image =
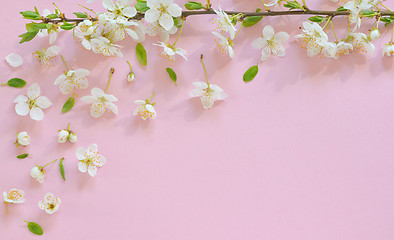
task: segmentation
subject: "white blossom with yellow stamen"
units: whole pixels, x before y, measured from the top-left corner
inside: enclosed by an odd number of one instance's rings
[[[234,57],[234,53],[233,46],[234,46],[233,39],[230,37],[225,37],[219,33],[217,32],[213,32],[211,33],[219,39],[215,39],[218,48],[220,52],[224,55],[228,55],[231,59]]]
[[[393,43],[388,43],[390,44],[385,44],[385,47],[383,49],[383,56],[390,56],[394,55],[394,47]]]
[[[113,112],[116,116],[118,113],[118,109],[117,107],[113,102],[119,101],[118,100],[114,95],[106,94],[102,89],[98,88],[93,88],[91,91],[91,95],[82,97],[81,101],[92,104],[90,110],[91,116],[95,118],[98,118],[102,116],[106,111],[111,112]]]
[[[356,51],[358,53],[364,53],[373,54],[375,49],[375,47],[370,41],[367,36],[363,33],[358,33],[350,32],[352,33],[348,33],[347,42],[351,44],[352,44],[354,51]]]
[[[28,146],[30,143],[30,137],[27,133],[27,132],[24,131],[22,132],[17,133],[17,140],[16,142],[17,146],[20,145],[24,146]]]
[[[148,101],[150,100],[142,101],[144,100],[137,100],[136,99],[135,104],[139,105],[133,114],[134,116],[138,115],[139,116],[144,120],[148,119],[149,118],[155,119],[156,117],[156,112],[154,108],[154,104],[152,104]]]
[[[57,77],[54,83],[54,85],[59,85],[60,83],[60,90],[62,94],[66,95],[72,93],[74,89],[87,89],[89,85],[86,77],[91,73],[88,70],[84,69],[75,69],[77,70],[72,70],[66,71],[61,75]]]
[[[219,18],[216,20],[219,24],[218,29],[219,29],[225,32],[229,32],[231,40],[235,38],[236,30],[236,29],[229,17],[224,11],[223,12],[221,8],[220,5],[218,10],[213,9],[215,10],[214,11],[218,16]]]
[[[180,48],[176,48],[174,45],[163,43],[165,42],[158,42],[161,44],[153,44],[153,45],[161,47],[163,47],[163,52],[160,54],[166,58],[171,61],[175,61],[175,55],[177,54],[184,58],[186,60],[188,60],[186,56],[186,50]]]
[[[150,23],[154,23],[154,22],[158,21],[159,23],[164,29],[169,30],[173,28],[174,24],[173,16],[174,17],[180,17],[182,13],[182,8],[178,5],[174,3],[173,4],[173,0],[147,0],[147,5],[150,9],[145,12],[145,20]]]
[[[327,34],[323,31],[322,27],[315,22],[311,23],[305,21],[304,23],[303,21],[303,33],[297,35],[294,37],[300,39],[301,48],[302,47],[307,49],[307,54],[312,57],[318,55],[327,44],[328,40],[328,38]]]
[[[204,109],[208,109],[213,107],[215,101],[219,100],[223,100],[227,98],[229,96],[225,93],[224,93],[223,89],[216,85],[207,83],[205,82],[194,82],[193,84],[196,88],[190,91],[189,93],[190,97],[200,97],[202,105],[203,105]]]
[[[102,167],[106,162],[106,158],[100,154],[98,152],[98,148],[97,144],[92,144],[86,149],[80,146],[76,151],[76,156],[79,161],[78,163],[78,167],[79,171],[84,172],[88,172],[89,175],[93,177],[96,175],[98,167]]]
[[[268,25],[264,27],[262,37],[257,39],[252,42],[252,46],[257,49],[262,49],[262,55],[261,60],[264,61],[268,59],[271,55],[271,53],[277,56],[284,56],[286,52],[286,50],[283,45],[289,38],[289,34],[285,32],[279,32],[275,34],[274,29],[269,25]]]
[[[46,193],[44,197],[44,200],[40,200],[38,203],[38,207],[46,212],[46,213],[51,214],[55,213],[59,209],[61,202],[60,198],[53,195],[55,194],[51,193]]]
[[[56,45],[52,46],[47,49],[43,48],[44,49],[40,52],[41,51],[36,51],[34,54],[44,67],[49,68],[52,64],[54,59],[60,52],[61,48],[58,46],[54,46]]]

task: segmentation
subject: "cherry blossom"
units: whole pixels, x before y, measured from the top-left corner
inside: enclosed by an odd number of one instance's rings
[[[200,97],[202,105],[203,105],[204,109],[208,109],[213,107],[215,101],[219,100],[223,100],[227,98],[229,96],[225,93],[224,93],[223,89],[216,85],[207,83],[205,82],[194,82],[193,84],[196,88],[190,91],[189,95],[192,97]]]
[[[139,116],[144,120],[148,119],[149,118],[155,119],[156,117],[156,112],[154,108],[154,104],[149,103],[149,101],[137,100],[136,99],[135,104],[139,105],[133,114],[134,116],[138,115]]]
[[[102,89],[98,88],[93,88],[91,91],[91,95],[82,97],[81,101],[92,104],[90,110],[91,116],[95,118],[98,118],[102,116],[106,111],[111,112],[113,112],[116,116],[118,113],[118,109],[117,107],[113,102],[119,101],[118,100],[114,95],[106,94]]]
[[[221,10],[220,5],[218,10],[213,9],[218,16],[217,22],[219,23],[219,29],[223,31],[227,32],[230,34],[230,38],[233,39],[235,38],[236,30],[236,29],[229,17],[225,12]]]
[[[36,57],[41,63],[44,67],[48,68],[51,66],[54,59],[60,52],[61,48],[57,46],[54,45],[45,50],[45,48],[40,52],[41,51],[36,51],[35,54]]]
[[[40,96],[40,89],[39,85],[36,83],[29,87],[27,92],[27,96],[21,95],[17,96],[14,101],[15,104],[16,102],[15,109],[16,113],[21,116],[25,116],[29,114],[30,112],[30,117],[34,120],[38,121],[43,119],[44,117],[44,113],[41,109],[46,109],[52,105],[52,103],[48,98],[44,96]]]
[[[17,133],[17,139],[15,143],[18,147],[20,145],[24,146],[28,146],[30,143],[30,137],[27,133],[27,132],[24,131],[22,132]]]
[[[394,47],[393,43],[390,42],[389,44],[385,44],[385,47],[383,49],[383,56],[390,56],[394,55]]]
[[[98,147],[96,144],[92,144],[86,149],[80,146],[76,151],[76,156],[79,161],[78,166],[79,171],[83,172],[88,172],[89,175],[93,177],[96,175],[98,167],[102,167],[106,162],[106,158],[100,154],[98,152]]]
[[[72,93],[74,89],[87,89],[89,85],[86,77],[91,73],[88,70],[84,69],[75,69],[77,70],[72,70],[66,71],[55,79],[54,85],[59,85],[60,83],[60,90],[62,94],[66,95]]]
[[[46,193],[44,197],[44,200],[40,200],[38,203],[38,207],[46,212],[46,213],[51,214],[55,213],[59,209],[61,202],[60,198],[53,195],[55,194],[51,193]]]
[[[285,32],[279,32],[275,34],[274,29],[269,25],[268,25],[264,27],[262,37],[257,39],[252,42],[252,46],[257,49],[262,49],[262,55],[261,60],[264,61],[268,59],[271,55],[271,53],[277,56],[284,56],[286,51],[283,45],[283,43],[287,41],[289,38],[289,34]]]
[[[322,27],[315,22],[311,23],[304,21],[303,24],[304,30],[303,28],[303,33],[297,35],[294,37],[300,39],[301,46],[307,49],[307,54],[312,57],[317,55],[321,52],[323,48],[327,46],[328,38],[327,34],[323,31]]]
[[[179,29],[175,26],[174,26],[169,30],[167,30],[160,25],[159,22],[152,22],[154,23],[149,23],[144,27],[145,31],[148,35],[152,37],[155,36],[159,36],[161,42],[167,43],[169,41],[170,35],[171,35],[175,34],[178,30]]]
[[[219,39],[215,39],[216,43],[217,41],[217,46],[220,52],[224,55],[228,55],[231,59],[234,57],[234,53],[233,46],[234,46],[233,39],[230,37],[225,37],[219,33],[217,32],[213,32],[211,33]]]
[[[59,24],[48,23],[47,25],[47,29],[42,29],[38,32],[37,36],[41,37],[45,37],[49,35],[49,44],[51,45],[55,42],[57,38],[57,34],[59,31]],[[42,15],[43,17],[47,17],[48,15],[53,14],[50,10],[46,9],[44,9]]]
[[[77,140],[77,136],[74,132],[70,130],[70,125],[69,123],[67,129],[58,130],[58,142],[60,143],[64,143],[68,140],[72,143],[76,142]]]
[[[4,204],[6,205],[5,210],[7,215],[7,211],[8,205],[9,204],[17,203],[16,204],[22,203],[26,200],[24,198],[25,194],[23,190],[12,189],[7,193],[5,190],[3,193]]]
[[[373,54],[375,47],[370,41],[367,36],[363,33],[357,33],[352,32],[348,33],[347,41],[351,44],[353,45],[353,49],[358,53],[364,53]]]
[[[145,20],[150,23],[154,23],[154,22],[158,21],[159,23],[164,29],[169,30],[173,28],[174,24],[173,16],[174,17],[180,17],[182,13],[182,10],[177,4],[173,3],[173,0],[147,0],[147,5],[150,9],[146,11],[145,16]]]
[[[36,167],[34,167],[32,168],[30,173],[32,178],[34,178],[37,182],[42,183],[43,183],[44,180],[45,168],[46,167],[51,164],[57,161],[57,159],[43,166],[38,166],[36,163]]]
[[[111,19],[116,22],[118,21],[123,22],[125,18],[130,18],[134,17],[137,13],[135,7],[131,7],[132,1],[130,0],[117,0],[114,2],[111,0],[103,0],[102,2],[103,6],[108,10],[108,12],[104,14],[107,15],[109,19]]]
[[[153,44],[153,45],[161,47],[163,47],[163,50],[162,55],[166,58],[171,61],[175,61],[175,55],[177,54],[184,58],[186,61],[187,59],[186,54],[186,50],[180,48],[176,48],[174,45],[163,43],[165,42],[158,42],[161,44]]]

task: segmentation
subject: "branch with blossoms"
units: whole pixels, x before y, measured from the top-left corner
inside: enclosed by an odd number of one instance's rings
[[[217,29],[211,33],[216,42],[218,51],[232,59],[236,54],[236,40],[243,28],[252,27],[259,23],[263,23],[265,17],[305,15],[309,19],[303,22],[302,32],[296,35],[295,39],[310,57],[322,56],[334,59],[353,53],[373,53],[375,49],[373,41],[380,38],[379,23],[384,23],[384,26],[394,25],[394,12],[383,4],[381,0],[358,0],[346,1],[332,10],[314,10],[309,8],[306,1],[262,0],[261,8],[253,12],[237,11],[224,11],[218,6],[213,6],[210,1],[202,2],[190,1],[184,5],[184,10],[172,0],[116,0],[101,0],[105,11],[99,12],[81,5],[85,12],[74,12],[75,17],[69,18],[54,4],[55,8],[53,12],[46,9],[41,12],[36,8],[32,11],[21,12],[23,17],[32,21],[26,25],[27,32],[21,35],[21,43],[30,41],[37,36],[42,37],[49,36],[50,48],[34,52],[36,56],[44,67],[50,67],[55,57],[60,54],[61,48],[54,45],[59,31],[72,31],[74,39],[81,47],[94,53],[112,57],[123,57],[121,41],[128,37],[137,42],[135,54],[142,65],[147,65],[147,57],[145,48],[142,44],[147,36],[160,38],[158,42],[152,45],[163,49],[161,55],[169,60],[170,64],[175,61],[177,55],[187,60],[187,51],[177,45],[189,17],[199,15],[215,15],[214,21],[217,25]],[[266,25],[261,35],[252,42],[252,47],[261,51],[261,62],[268,61],[271,56],[285,57],[286,50],[285,46],[290,38],[289,34],[283,31],[276,32],[273,26]],[[63,107],[63,113],[71,110],[78,95],[73,92],[78,89],[85,89],[89,87],[88,77],[89,71],[85,69],[70,70],[63,58],[67,70],[55,80],[55,85],[60,85],[60,91],[65,95],[72,94]],[[116,97],[101,89],[95,88],[91,89],[92,96],[82,97],[83,102],[92,103],[91,115],[96,118],[101,117],[106,112],[117,114]],[[333,20],[336,16],[348,18],[347,31],[345,35],[341,37],[336,34]],[[258,65],[248,68],[243,77],[244,82],[252,81],[258,73]],[[394,55],[393,26],[391,39],[383,49],[383,56]],[[361,24],[366,20],[371,20],[372,27],[367,34],[359,31]],[[176,73],[170,68],[165,68],[176,85]],[[133,83],[135,76],[129,61],[130,73],[126,78]],[[18,57],[10,57],[10,65],[18,65]],[[332,31],[335,39],[329,40],[327,31]],[[171,41],[170,35],[176,36],[175,40]]]

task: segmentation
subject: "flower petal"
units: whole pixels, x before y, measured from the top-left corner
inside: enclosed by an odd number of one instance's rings
[[[163,29],[170,30],[174,25],[174,21],[171,15],[164,13],[160,16],[159,21],[160,25],[163,27],[165,28]]]
[[[30,111],[30,117],[34,120],[39,121],[43,119],[44,117],[44,113],[41,108],[35,107],[33,107]]]
[[[50,99],[44,96],[41,96],[37,98],[36,102],[37,106],[41,108],[42,109],[46,109],[52,105],[52,102],[49,100]]]
[[[22,95],[19,95],[14,99],[14,103],[25,103],[29,100],[28,99],[26,96]]]
[[[23,63],[23,59],[20,55],[13,53],[11,54],[9,54],[6,58],[7,63],[12,67],[16,68],[17,67],[21,66]]]
[[[271,25],[266,25],[268,26],[265,26],[263,30],[263,34],[264,38],[272,39],[274,36],[274,30]]]
[[[79,171],[84,173],[85,172],[87,171],[87,165],[86,164],[82,162],[78,162],[78,167]]]
[[[40,88],[38,84],[36,83],[35,83],[29,87],[27,93],[28,97],[31,99],[35,99],[40,96]]]
[[[24,102],[20,102],[15,105],[15,110],[17,114],[21,116],[25,116],[28,115],[30,108],[29,110],[29,106],[28,104]]]
[[[137,13],[136,9],[133,7],[126,7],[128,8],[124,8],[122,11],[122,12],[125,16],[130,18],[135,16]]]
[[[151,8],[145,12],[145,17],[144,19],[148,22],[152,23],[158,20],[160,16],[160,12],[157,9]],[[149,4],[149,1],[148,2]]]
[[[252,42],[252,47],[256,49],[260,49],[264,47],[266,45],[266,41],[264,39],[260,38],[256,39]]]
[[[167,12],[173,17],[177,17],[181,16],[182,12],[182,8],[181,8],[176,4],[172,4],[167,8]]]
[[[105,93],[102,89],[98,88],[92,88],[91,92],[92,96],[99,98],[103,97],[105,94]]]
[[[90,112],[92,117],[97,118],[101,117],[104,113],[105,113],[106,109],[103,103],[99,102],[94,102],[91,107]]]
[[[99,154],[93,159],[93,164],[98,167],[101,167],[105,165],[106,161],[107,161],[105,157]]]
[[[107,9],[108,10],[113,11],[117,8],[116,7],[115,3],[111,0],[103,0],[102,3],[103,7]]]
[[[59,76],[58,76],[55,81],[54,84],[55,85],[57,85],[61,83],[66,79],[67,79],[67,76],[63,74]]]
[[[93,177],[96,175],[97,171],[97,167],[92,165],[89,165],[88,170],[89,175]]]

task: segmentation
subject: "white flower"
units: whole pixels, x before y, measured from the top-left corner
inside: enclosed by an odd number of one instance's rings
[[[57,32],[59,32],[59,24],[48,23],[47,25],[47,29],[42,29],[38,32],[37,36],[41,37],[45,37],[49,35],[49,44],[51,45],[56,41],[57,37]],[[43,17],[47,17],[48,15],[52,14],[48,9],[44,9],[42,15]]]
[[[218,86],[213,84],[209,84],[205,82],[195,82],[193,83],[196,88],[196,89],[191,90],[189,94],[192,97],[200,97],[203,105],[204,109],[208,109],[212,107],[213,106],[215,101],[219,100],[223,100],[229,96]]]
[[[125,17],[130,18],[134,17],[137,13],[137,11],[135,7],[131,7],[132,1],[130,0],[117,0],[114,2],[111,0],[103,0],[102,3],[104,7],[108,10],[108,13],[104,13],[107,15],[116,22],[119,18],[122,19]]]
[[[21,116],[25,116],[29,114],[30,111],[30,116],[33,120],[37,120],[38,121],[43,119],[44,117],[44,113],[41,109],[46,109],[52,105],[52,103],[48,98],[44,96],[40,96],[40,89],[39,85],[36,83],[29,87],[27,92],[27,96],[21,95],[20,95],[15,98],[14,103],[16,103],[15,109],[17,114]]]
[[[74,88],[79,89],[87,89],[89,84],[87,78],[86,78],[90,73],[88,70],[84,69],[78,69],[76,70],[68,70],[70,71],[64,73],[58,77],[57,78],[54,83],[54,85],[59,85],[60,83],[60,91],[65,95],[69,94],[73,92]]]
[[[31,168],[31,177],[33,177],[37,182],[42,183],[44,182],[44,172],[45,172],[43,168],[39,169],[41,168],[38,166]]]
[[[174,22],[173,17],[180,17],[182,13],[182,10],[177,4],[173,3],[173,0],[147,0],[147,5],[150,9],[146,11],[145,16],[145,20],[148,22],[152,23],[158,21],[161,26],[165,28],[163,29],[169,30],[174,26]]]
[[[88,171],[89,175],[93,177],[96,175],[97,171],[97,167],[102,167],[106,162],[106,158],[98,153],[98,148],[96,144],[92,144],[86,149],[80,146],[76,151],[76,156],[79,161],[78,165],[79,171],[84,172]]]
[[[38,51],[35,52],[35,55],[39,61],[40,61],[43,66],[48,68],[51,66],[54,59],[60,52],[60,50],[61,48],[57,46],[51,46],[46,50],[43,48],[42,52]]]
[[[116,57],[115,56],[123,57],[123,55],[121,51],[119,49],[120,46],[115,44],[105,37],[99,36],[99,37],[92,39],[90,42],[91,49],[96,53],[100,53],[106,56]]]
[[[338,56],[347,55],[353,50],[353,45],[350,44],[342,41],[337,43],[336,44],[336,49],[334,57],[332,58],[337,59],[340,57]]]
[[[327,44],[328,40],[328,38],[327,34],[323,31],[322,27],[315,22],[311,23],[305,21],[303,24],[304,30],[303,28],[303,33],[301,34],[296,35],[295,38],[299,38],[301,42],[301,46],[307,49],[307,54],[312,57],[318,55],[321,51]]]
[[[134,116],[138,115],[139,116],[144,120],[148,119],[149,118],[155,119],[156,117],[156,112],[154,108],[154,105],[156,104],[152,104],[148,101],[150,100],[142,101],[144,100],[137,100],[136,99],[135,104],[139,105],[133,114]]]
[[[17,133],[17,144],[19,144],[25,146],[29,145],[30,143],[30,137],[27,133],[27,132],[23,131],[25,132],[21,132]]]
[[[67,129],[58,130],[58,142],[60,143],[64,143],[68,140],[73,143],[77,141],[77,137],[75,133],[74,132],[70,130],[70,125],[69,123]]]
[[[184,58],[186,61],[187,59],[186,54],[186,50],[180,48],[176,48],[176,47],[170,44],[167,44],[163,42],[158,42],[161,44],[153,44],[153,45],[161,47],[163,47],[163,51],[161,55],[171,61],[175,61],[175,55],[177,54]]]
[[[263,32],[262,38],[257,39],[252,42],[252,46],[257,49],[262,49],[262,55],[261,60],[264,61],[268,59],[270,57],[271,53],[277,56],[284,56],[286,51],[283,45],[283,43],[287,41],[289,38],[289,34],[285,32],[279,32],[275,34],[274,29],[269,25],[268,25],[264,27]]]
[[[373,54],[374,50],[375,50],[375,46],[369,41],[367,36],[363,33],[356,33],[350,32],[352,33],[348,33],[348,36],[347,41],[351,44],[353,45],[353,49],[358,53],[366,53]]]
[[[60,198],[53,196],[55,195],[51,193],[47,193],[44,197],[44,200],[40,200],[38,203],[39,208],[43,210],[45,210],[46,213],[51,214],[56,213],[54,212],[58,211],[61,202]]]
[[[233,45],[234,47],[233,39],[229,37],[225,37],[219,33],[217,32],[212,32],[212,34],[216,36],[219,39],[215,39],[217,46],[219,50],[223,55],[227,55],[232,59],[234,56]]]
[[[236,29],[229,17],[225,12],[221,10],[220,6],[219,5],[219,10],[215,10],[214,8],[214,12],[219,16],[219,19],[217,20],[219,24],[219,29],[226,32],[229,32],[231,40],[232,39],[234,39],[236,31]]]
[[[385,44],[385,47],[383,49],[383,56],[390,56],[394,55],[394,45],[391,43],[387,44]]]
[[[23,58],[18,54],[12,53],[10,54],[5,58],[8,64],[12,67],[16,68],[22,65],[23,63]]]
[[[65,130],[60,130],[58,136],[58,142],[61,143],[65,143],[68,139],[70,134],[69,131]]]
[[[154,23],[149,23],[145,26],[145,30],[148,35],[153,37],[159,35],[161,42],[163,42],[167,43],[169,40],[170,35],[175,34],[178,30],[179,29],[175,26],[174,26],[169,30],[164,29],[158,22],[152,22]]]
[[[81,98],[81,101],[93,104],[91,106],[90,112],[92,117],[97,118],[101,117],[106,111],[110,111],[114,113],[116,115],[118,114],[118,110],[117,106],[112,102],[115,102],[119,100],[113,95],[106,94],[102,89],[98,88],[93,88],[91,91],[91,96],[85,96]]]
[[[345,9],[351,10],[350,11],[350,16],[349,14],[350,23],[355,24],[356,24],[354,29],[358,28],[361,26],[361,22],[360,13],[364,10],[370,9],[373,5],[371,4],[372,2],[375,6],[377,2],[376,0],[370,1],[372,0],[352,0],[354,1],[349,1],[342,7]]]
[[[22,203],[26,200],[24,198],[25,194],[23,190],[12,189],[7,193],[8,192],[3,192],[3,196],[5,204],[6,203]]]
[[[373,29],[370,33],[370,37],[372,40],[376,40],[380,38],[381,35],[378,29]]]

